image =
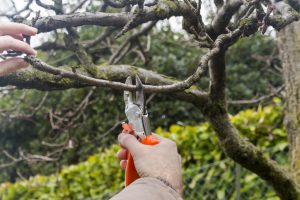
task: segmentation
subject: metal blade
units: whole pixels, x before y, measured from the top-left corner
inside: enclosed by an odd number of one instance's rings
[[[143,113],[144,115],[145,113],[145,103],[144,90],[143,85],[139,77],[138,76],[137,74],[136,76],[136,89],[137,87],[136,94],[136,99],[135,103],[140,107]]]
[[[126,110],[126,108],[129,104],[133,104],[132,92],[125,90],[124,92],[124,96],[125,108]],[[132,79],[129,75],[129,78],[128,76],[125,82],[125,84],[130,85],[132,85]]]

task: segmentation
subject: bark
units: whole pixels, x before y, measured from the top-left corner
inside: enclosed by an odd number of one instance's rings
[[[266,156],[256,147],[244,138],[241,138],[237,130],[233,126],[230,122],[229,118],[226,113],[220,112],[223,109],[210,109],[218,112],[210,112],[209,120],[214,129],[217,133],[220,141],[221,147],[226,154],[228,156],[236,162],[242,165],[242,166],[255,173],[270,184],[274,189],[278,195],[282,200],[300,200],[300,193],[299,189],[290,174],[276,163]],[[212,107],[216,108],[216,104]]]
[[[278,35],[278,44],[283,67],[283,74],[285,82],[286,100],[287,106],[285,112],[285,123],[286,129],[288,133],[288,137],[290,152],[290,164],[293,177],[296,179],[298,185],[300,185],[300,120],[300,23],[298,22],[293,24],[292,24],[281,31]]]
[[[241,137],[230,121],[227,114],[225,84],[226,79],[225,68],[225,60],[224,56],[226,48],[243,36],[249,36],[255,33],[261,25],[261,16],[250,16],[240,19],[232,31],[228,26],[235,13],[245,1],[237,0],[229,0],[223,5],[219,4],[219,10],[212,23],[197,31],[193,30],[193,35],[202,37],[204,31],[206,35],[202,39],[211,45],[210,51],[202,57],[194,73],[183,81],[177,81],[151,71],[126,65],[118,65],[98,66],[91,64],[77,68],[63,67],[53,67],[30,56],[26,56],[26,61],[40,71],[23,71],[0,79],[0,86],[13,85],[18,87],[45,90],[52,90],[84,87],[89,86],[106,87],[121,90],[136,90],[133,86],[129,86],[123,83],[126,77],[138,74],[145,84],[145,92],[160,92],[178,99],[192,103],[201,109],[212,125],[218,136],[224,152],[235,161],[258,175],[272,185],[279,196],[284,200],[300,200],[299,188],[291,175],[267,157],[252,144]],[[194,12],[195,8],[186,1],[163,0],[158,1],[157,5],[146,8],[141,13],[129,12],[107,13],[103,12],[91,13],[86,12],[82,13],[63,14],[59,8],[54,16],[41,17],[27,22],[38,28],[39,32],[48,32],[62,28],[67,28],[70,34],[70,27],[92,25],[113,27],[117,29],[122,28],[127,31],[149,21],[155,21],[169,18],[173,16],[182,16],[193,22],[192,27],[204,26],[199,12]],[[283,52],[282,57],[287,66],[285,73],[287,85],[288,103],[287,128],[289,132],[294,131],[290,135],[292,166],[296,170],[292,176],[298,176],[298,156],[299,133],[298,127],[300,116],[299,111],[299,83],[297,79],[300,57],[294,52],[299,52],[299,35],[291,33],[299,32],[299,27],[293,27],[282,32],[287,35],[282,37],[281,44]],[[294,11],[289,5],[282,1],[274,4],[281,15],[264,16],[264,25],[271,25],[278,31],[290,23],[299,19],[299,13]],[[208,93],[201,91],[194,85],[201,77],[210,63],[210,85]],[[85,51],[88,46],[80,46],[76,38],[70,38],[73,43],[71,47],[84,64],[88,59]],[[250,11],[252,3],[246,5]],[[56,8],[50,6],[49,9],[55,10]],[[46,8],[49,5],[41,5]],[[76,47],[82,47],[79,51]]]
[[[45,91],[60,90],[64,90],[72,88],[81,88],[91,86],[97,86],[97,84],[93,83],[85,82],[74,79],[64,78],[59,75],[54,75],[33,69],[32,69],[17,72],[5,77],[0,77],[0,87],[11,85],[15,86],[21,89],[35,89]],[[105,66],[93,66],[93,76],[96,80],[115,81],[124,83],[126,78],[129,76],[133,76],[138,75],[145,84],[150,85],[162,85],[160,86],[176,83],[177,81],[170,77],[165,76],[146,69],[138,68],[134,66],[126,65],[109,65]],[[207,100],[207,95],[205,92],[201,91],[195,86],[183,91],[172,93],[165,92],[166,95],[170,95],[175,98],[181,100],[188,102],[193,103],[197,102],[201,104],[206,104]],[[87,75],[87,72],[82,69],[77,69],[76,72],[82,75]],[[70,67],[61,67],[60,69],[71,71]],[[124,90],[117,87],[111,89]],[[102,87],[106,87],[104,84]]]
[[[93,13],[85,12],[83,13],[79,13],[59,15],[43,17],[40,18],[36,21],[35,26],[40,32],[49,32],[57,29],[69,27],[75,27],[85,25],[111,26],[122,28],[135,16],[133,13],[105,13],[101,12]],[[184,2],[171,1],[167,0],[158,3],[157,6],[145,9],[143,14],[135,19],[134,23],[132,24],[130,28],[133,28],[141,24],[146,22],[165,19],[169,18],[173,16],[188,16],[192,18],[195,17],[188,6]],[[30,24],[33,23],[29,21],[25,22],[24,23]]]
[[[231,123],[227,113],[225,88],[226,84],[225,63],[225,56],[223,51],[221,51],[213,57],[210,63],[210,74],[211,80],[210,85],[209,100],[205,107],[198,105],[209,121],[217,134],[222,148],[226,155],[244,167],[253,172],[272,185],[279,197],[283,200],[300,200],[300,191],[295,181],[289,172],[282,168],[275,162],[266,156],[255,146],[244,138],[242,138],[236,128]]]

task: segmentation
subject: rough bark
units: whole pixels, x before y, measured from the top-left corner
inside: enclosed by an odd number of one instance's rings
[[[293,24],[292,24],[281,31],[278,35],[278,45],[280,50],[280,54],[283,66],[283,74],[285,82],[286,100],[287,106],[285,112],[285,123],[286,129],[288,133],[288,137],[290,152],[290,163],[292,174],[296,180],[298,185],[300,185],[300,120],[300,23],[298,22]]]
[[[64,90],[72,88],[81,88],[91,86],[95,86],[95,84],[86,82],[79,81],[74,79],[64,78],[32,69],[30,70],[22,71],[0,78],[0,86],[4,86],[13,85],[19,88],[23,88],[34,89],[45,91],[60,90]],[[156,73],[152,71],[128,65],[109,65],[105,66],[93,66],[93,77],[99,80],[107,80],[112,81],[125,82],[125,80],[128,76],[132,76],[139,75],[144,84],[153,85],[167,85],[178,82],[173,79],[169,77]],[[197,102],[204,105],[207,101],[207,94],[194,86],[184,91],[180,91],[175,93],[166,93],[166,94],[178,99],[192,103]],[[78,74],[86,75],[88,73],[81,69],[77,69]],[[65,70],[71,71],[70,67],[64,67]],[[123,90],[120,88],[112,88],[114,89]]]
[[[217,133],[220,141],[221,147],[226,154],[228,156],[238,163],[240,163],[244,167],[255,173],[265,180],[274,187],[275,191],[282,200],[296,200],[300,199],[300,192],[295,182],[287,171],[277,165],[276,163],[266,156],[252,144],[245,139],[240,137],[238,132],[233,126],[228,118],[227,114],[220,112],[221,113],[213,112],[210,116],[209,120],[211,124]]]
[[[290,23],[299,19],[299,13],[294,11],[290,6],[282,1],[275,4],[277,11],[281,14],[268,15],[259,7],[260,1],[251,1],[247,3],[240,0],[230,0],[219,6],[218,12],[215,16],[211,24],[204,25],[199,10],[200,4],[197,8],[187,1],[162,0],[155,5],[137,12],[129,12],[107,13],[103,12],[91,13],[87,12],[81,13],[63,14],[61,5],[54,16],[41,17],[27,22],[38,28],[39,32],[49,32],[57,29],[66,28],[70,34],[71,27],[87,25],[107,26],[117,28],[123,28],[121,34],[146,22],[160,20],[176,16],[182,16],[192,23],[189,29],[196,39],[211,49],[202,57],[199,65],[195,67],[195,72],[183,81],[177,81],[150,71],[126,65],[117,65],[97,66],[92,63],[85,67],[76,68],[60,67],[53,67],[28,56],[25,58],[34,68],[40,70],[20,72],[0,79],[0,86],[13,85],[23,88],[29,88],[43,90],[50,90],[74,88],[90,86],[105,87],[121,90],[134,90],[134,87],[123,84],[126,77],[138,74],[145,84],[145,92],[158,92],[171,95],[175,98],[190,102],[199,107],[211,123],[219,138],[222,147],[227,155],[240,164],[258,175],[272,185],[279,196],[284,200],[298,200],[300,196],[299,188],[291,175],[266,156],[247,140],[242,138],[230,122],[227,114],[225,84],[226,79],[224,54],[226,48],[243,36],[249,36],[257,32],[259,27],[265,28],[270,25],[279,30]],[[299,50],[299,38],[293,36],[289,41],[282,40],[282,46],[289,49],[282,54],[291,68],[285,70],[290,82],[288,96],[294,96],[289,104],[288,111],[292,110],[294,113],[287,117],[287,127],[295,132],[290,136],[291,148],[297,149],[299,130],[295,128],[298,124],[299,91],[294,89],[300,83],[297,79],[297,72],[300,71],[297,57],[291,59],[288,55]],[[210,69],[210,85],[208,93],[201,91],[194,85],[206,71],[209,62]],[[86,59],[88,46],[81,46],[77,38],[70,38],[74,45],[70,47],[84,64]],[[230,24],[231,19],[244,3],[247,11],[251,11],[248,15],[241,17],[237,24]],[[251,8],[256,3],[257,12],[261,12],[259,16],[253,14]],[[300,164],[295,163],[291,165],[296,169]],[[284,33],[295,32],[295,28]],[[49,9],[55,10],[57,8],[49,7]],[[77,47],[82,47],[79,52]],[[297,176],[297,171],[292,175]],[[292,37],[287,34],[287,38]]]
[[[244,138],[241,137],[239,133],[230,121],[227,113],[225,88],[226,84],[225,65],[225,56],[223,50],[210,61],[210,74],[211,80],[210,85],[209,100],[205,107],[198,105],[207,118],[218,135],[221,146],[226,155],[244,167],[257,174],[271,185],[272,185],[278,195],[283,200],[296,200],[300,199],[300,190],[295,181],[289,172],[282,168],[275,162],[266,156],[255,146]]]

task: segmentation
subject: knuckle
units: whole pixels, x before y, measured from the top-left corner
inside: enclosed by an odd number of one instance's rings
[[[124,145],[125,144],[131,139],[130,135],[129,134],[125,134],[124,133],[120,134],[118,138],[120,143]]]
[[[118,141],[121,143],[123,140],[124,134],[122,133],[121,132],[118,136]]]
[[[169,147],[173,149],[177,149],[177,146],[175,142],[171,140],[167,143],[169,143]]]
[[[11,45],[12,41],[13,43],[14,41],[13,37],[12,37],[8,35],[4,36],[1,37],[3,41],[7,42],[9,42],[7,43]]]

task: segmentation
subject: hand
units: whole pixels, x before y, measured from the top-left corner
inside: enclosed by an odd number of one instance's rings
[[[5,50],[14,50],[23,52],[30,55],[36,55],[36,52],[30,45],[23,41],[23,36],[25,35],[32,36],[36,34],[37,33],[37,29],[26,25],[12,22],[1,22],[0,25],[0,53],[4,51]],[[23,59],[19,58],[10,58],[0,62],[0,77],[8,74],[17,70],[21,68],[27,67],[29,65]]]
[[[127,159],[127,151],[128,149],[134,160],[135,167],[140,177],[154,177],[162,179],[168,183],[181,195],[182,189],[182,181],[181,162],[181,158],[177,151],[177,147],[175,142],[157,135],[155,135],[159,140],[159,144],[151,146],[141,144],[132,134],[121,133],[118,138],[119,143],[123,148],[117,154],[117,156],[120,160],[120,165],[122,169],[126,169]]]

